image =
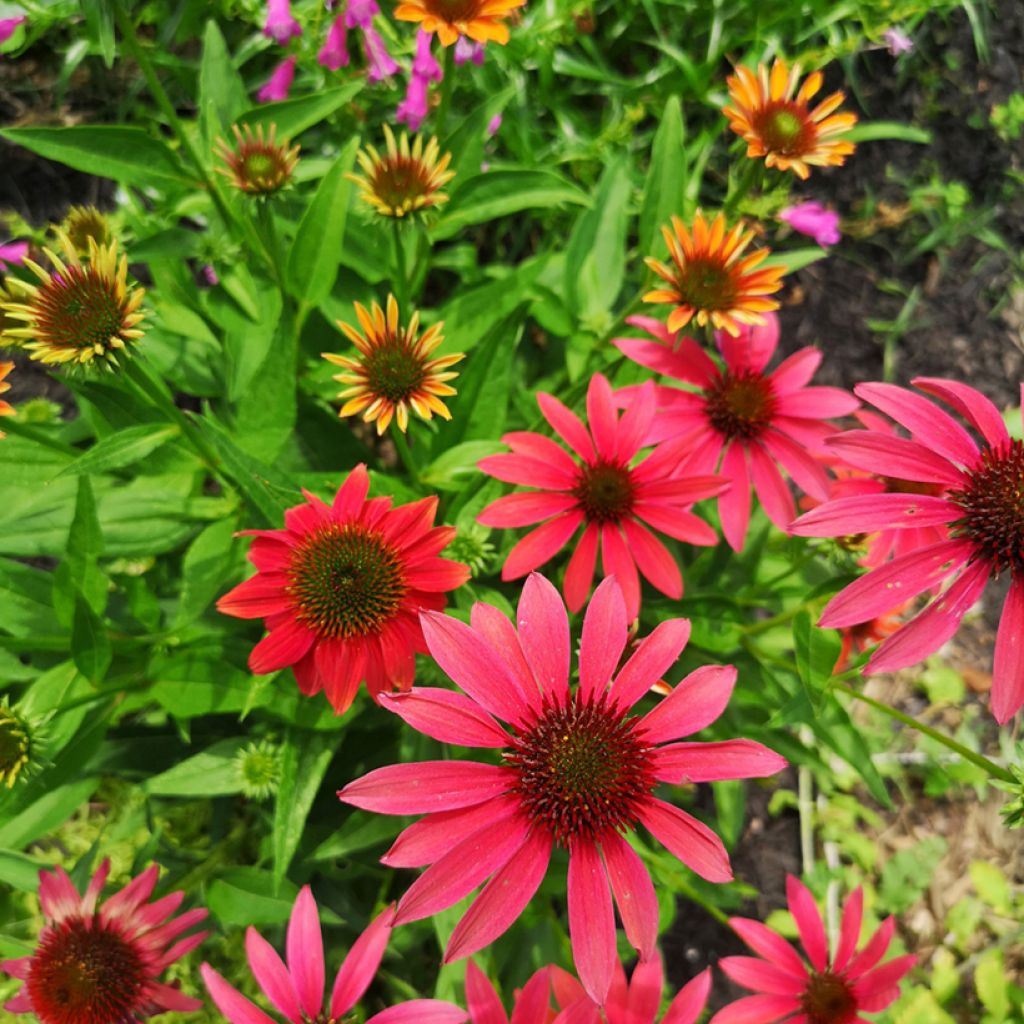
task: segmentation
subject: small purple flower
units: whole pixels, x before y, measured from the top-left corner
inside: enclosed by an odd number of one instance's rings
[[[287,98],[294,79],[296,58],[293,54],[277,65],[269,80],[258,92],[257,97],[260,102],[282,101]]]
[[[811,201],[783,209],[779,215],[779,219],[788,224],[796,231],[813,238],[822,247],[838,243],[841,238],[839,227],[839,216],[835,211],[829,210],[818,203]]]
[[[367,61],[367,79],[371,84],[393,76],[400,68],[388,52],[385,42],[378,32],[371,27],[362,27],[364,48]]]
[[[18,265],[22,264],[29,250],[29,242],[21,241],[23,242],[13,242],[0,245],[0,270],[6,269],[7,265]]]
[[[460,35],[455,44],[454,59],[456,64],[461,65],[471,61],[478,66],[483,65],[485,55],[483,43],[471,41],[467,37]]]
[[[365,29],[371,26],[373,17],[379,13],[379,7],[376,0],[349,0],[345,14],[346,23],[347,27],[352,28],[359,26]]]
[[[398,107],[396,113],[396,120],[407,125],[410,131],[414,132],[418,131],[428,112],[428,93],[429,83],[428,79],[414,73],[410,79],[405,97]]]
[[[6,42],[13,34],[17,27],[27,20],[26,16],[21,15],[10,18],[0,19],[0,44]]]
[[[422,77],[429,81],[440,82],[443,77],[443,71],[441,66],[431,53],[431,45],[434,34],[419,30],[417,34],[417,40],[416,51],[412,66],[412,71],[414,75]]]
[[[214,287],[219,284],[219,278],[214,268],[211,264],[204,264],[201,269],[201,274],[204,280],[209,286]]]
[[[290,10],[290,0],[268,0],[267,7],[267,19],[263,31],[264,35],[274,39],[281,45],[286,44],[291,37],[302,35],[302,29],[300,25],[293,17]]]
[[[888,51],[891,56],[896,57],[902,54],[911,52],[914,48],[913,40],[904,32],[899,28],[894,26],[886,30],[883,34],[883,38],[886,42]]]
[[[349,56],[347,48],[347,35],[344,14],[339,14],[334,20],[327,34],[325,41],[318,54],[318,60],[321,65],[331,70],[336,71],[349,64]]]
[[[490,119],[486,128],[486,133],[488,137],[493,137],[498,131],[502,122],[502,116],[500,112]]]

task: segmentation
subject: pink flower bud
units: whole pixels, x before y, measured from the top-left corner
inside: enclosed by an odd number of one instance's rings
[[[502,116],[499,112],[489,121],[486,130],[487,136],[492,137],[496,134],[500,127],[502,122]]]
[[[286,100],[294,79],[296,60],[294,55],[288,57],[277,65],[269,80],[258,92],[257,97],[260,102],[267,102]]]
[[[818,203],[811,201],[783,209],[779,215],[779,219],[788,224],[796,231],[813,238],[822,247],[838,243],[841,237],[839,229],[839,216],[835,211],[829,210]]]
[[[407,125],[410,131],[417,132],[428,113],[428,91],[429,83],[428,79],[414,73],[410,79],[405,97],[398,107],[396,113],[396,120]]]
[[[336,71],[349,64],[349,56],[347,46],[346,29],[344,15],[340,13],[333,22],[329,30],[324,43],[318,54],[318,62],[323,66],[331,70]]]

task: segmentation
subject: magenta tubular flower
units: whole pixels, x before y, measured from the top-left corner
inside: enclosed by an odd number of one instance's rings
[[[336,71],[349,64],[350,57],[347,48],[347,34],[344,14],[339,14],[333,21],[323,45],[318,53],[318,62],[329,70]]]
[[[372,20],[379,12],[379,7],[376,0],[349,0],[345,12],[346,25],[350,28],[358,27],[368,28],[372,25]]]
[[[839,217],[837,213],[824,207],[819,203],[811,201],[785,208],[779,214],[779,219],[788,224],[796,231],[813,238],[819,246],[825,247],[838,243],[841,239],[839,228]]]
[[[725,367],[720,368],[693,339],[669,332],[662,322],[643,316],[627,317],[627,322],[652,334],[657,340],[618,338],[613,343],[636,363],[695,387],[696,391],[660,386],[657,390],[658,411],[646,439],[647,444],[669,439],[690,452],[678,472],[701,474],[718,470],[730,486],[717,500],[723,534],[733,550],[741,551],[748,531],[752,487],[771,522],[785,531],[794,516],[794,501],[780,468],[804,491],[822,502],[829,497],[829,477],[813,453],[822,450],[824,438],[836,430],[825,418],[850,414],[860,404],[847,392],[833,387],[807,386],[821,360],[821,352],[809,346],[794,353],[769,374],[766,369],[778,343],[778,324],[773,314],[767,314],[765,327],[745,327],[736,338],[720,331],[716,336]],[[640,388],[624,388],[618,393],[630,406],[639,400]]]
[[[286,44],[289,39],[302,34],[302,27],[292,15],[290,8],[290,0],[267,0],[267,19],[263,31],[264,35],[275,40],[282,45]]]
[[[287,99],[294,79],[296,62],[296,57],[292,55],[280,62],[274,70],[268,82],[257,92],[257,97],[260,102],[273,102]]]
[[[828,442],[849,463],[876,472],[880,464],[900,479],[930,486],[936,493],[894,493],[831,500],[799,518],[791,531],[802,536],[838,536],[889,529],[944,527],[950,538],[909,551],[872,570],[837,594],[825,608],[819,624],[832,629],[868,621],[949,580],[948,588],[879,646],[867,664],[867,672],[892,671],[917,663],[950,639],[989,581],[1009,573],[1010,584],[996,639],[991,708],[998,722],[1005,723],[1024,703],[1024,518],[1019,499],[1024,490],[1024,442],[1011,439],[996,407],[981,392],[955,381],[920,377],[911,382],[921,391],[942,401],[962,416],[979,435],[980,445],[966,428],[938,405],[911,390],[884,383],[859,384],[856,393],[909,431],[910,439],[866,431],[846,431]]]
[[[96,908],[111,867],[106,859],[91,878],[84,895],[80,894],[62,868],[40,872],[39,902],[46,922],[34,952],[29,956],[0,963],[0,971],[25,982],[21,989],[3,1008],[13,1014],[33,1013],[41,1024],[109,1024],[113,1021],[137,1021],[169,1010],[189,1012],[203,1008],[201,1002],[158,980],[166,968],[200,944],[208,933],[202,931],[178,940],[178,936],[206,917],[206,909],[194,909],[174,917],[185,895],[180,891],[149,903],[160,869],[153,865]]]
[[[367,62],[367,78],[370,83],[376,83],[395,74],[400,68],[391,56],[383,39],[377,31],[371,27],[362,27],[364,49]]]
[[[15,17],[0,19],[0,45],[6,42],[13,34],[19,25],[20,25],[28,19],[23,14]]]
[[[580,610],[590,593],[599,546],[604,576],[615,574],[623,591],[630,619],[637,617],[640,605],[639,571],[656,588],[674,599],[682,596],[683,582],[676,560],[644,523],[667,535],[691,544],[715,545],[719,537],[707,523],[688,510],[695,501],[721,493],[725,485],[721,478],[706,474],[683,477],[676,472],[683,450],[669,444],[656,449],[636,465],[631,464],[652,428],[655,415],[655,387],[650,381],[638,390],[631,409],[619,418],[611,386],[601,374],[595,374],[588,387],[587,406],[589,429],[554,396],[539,392],[537,398],[542,414],[572,453],[543,435],[518,430],[501,438],[513,451],[485,458],[477,464],[482,471],[505,482],[541,488],[500,497],[484,509],[477,520],[490,527],[511,528],[543,523],[516,543],[504,563],[502,579],[517,579],[549,561],[583,526],[583,533],[569,561],[564,582],[564,594],[572,612]]]
[[[443,69],[431,52],[431,46],[434,35],[419,29],[417,33],[416,50],[412,66],[412,73],[430,81],[439,82],[443,79]]]
[[[486,976],[471,959],[467,964],[465,982],[465,991],[470,1024],[545,1024],[550,1015],[550,967],[542,968],[535,972],[521,990],[516,990],[511,1021],[494,987]]]
[[[719,966],[734,982],[758,994],[738,1000],[717,1013],[709,1024],[773,1024],[784,1020],[788,1024],[869,1024],[860,1014],[881,1011],[898,997],[900,980],[915,965],[915,955],[900,956],[880,966],[894,934],[895,921],[888,918],[864,947],[857,952],[862,922],[863,892],[859,888],[851,895],[844,909],[837,947],[830,959],[824,924],[811,892],[794,876],[787,877],[787,897],[790,911],[797,923],[806,961],[778,934],[757,921],[733,917],[729,923],[758,957],[737,956],[720,959]]]
[[[386,908],[357,939],[338,970],[326,1009],[324,1004],[325,960],[318,910],[309,886],[305,886],[296,898],[288,925],[286,944],[287,964],[254,928],[249,927],[246,934],[246,952],[252,974],[272,1007],[291,1024],[343,1020],[363,995],[375,976],[392,931],[394,907]],[[467,1014],[453,1004],[431,999],[417,999],[389,1008],[371,1016],[365,1024],[459,1024],[467,1020]],[[230,1024],[275,1024],[274,1020],[227,983],[212,967],[205,963],[200,967],[203,979],[215,1004]]]
[[[904,32],[898,27],[891,27],[882,33],[882,37],[886,44],[889,54],[894,57],[913,51],[914,47],[913,40]]]
[[[704,1009],[711,986],[712,978],[710,967],[687,983],[676,996],[663,1016],[658,1017],[663,987],[663,971],[660,955],[649,960],[637,962],[628,981],[621,963],[616,963],[614,977],[603,1012],[586,993],[577,980],[567,973],[556,968],[552,969],[553,987],[558,1004],[562,1009],[552,1024],[696,1024]]]
[[[645,960],[654,956],[658,924],[657,900],[648,870],[623,835],[643,826],[675,856],[706,880],[722,882],[732,878],[726,850],[711,828],[653,794],[658,784],[769,776],[784,767],[784,759],[748,739],[709,743],[675,742],[715,722],[728,703],[737,675],[732,667],[704,666],[687,675],[649,714],[629,713],[676,661],[690,636],[687,619],[662,621],[617,672],[628,638],[626,608],[617,581],[608,578],[597,588],[582,625],[578,687],[570,689],[570,636],[566,609],[552,583],[535,573],[524,584],[517,611],[518,631],[500,611],[480,602],[473,607],[470,626],[445,615],[426,613],[420,618],[431,655],[463,691],[419,687],[380,702],[411,726],[442,742],[501,751],[502,764],[456,760],[386,766],[354,781],[338,793],[342,801],[376,813],[425,815],[402,833],[382,860],[393,867],[430,866],[399,901],[396,924],[422,919],[453,905],[490,878],[453,932],[444,955],[447,962],[468,956],[492,942],[513,923],[541,885],[555,844],[568,850],[568,920],[576,967],[588,995],[603,1004],[613,980],[616,951],[613,894],[628,939]]]
[[[426,78],[413,74],[410,79],[405,97],[399,104],[396,110],[395,118],[397,122],[406,124],[410,131],[414,132],[418,131],[429,111],[428,96],[429,83]]]
[[[24,241],[0,245],[0,270],[4,270],[9,265],[21,265],[28,253],[29,249],[29,243]]]
[[[482,66],[485,58],[485,49],[483,43],[471,40],[467,36],[460,35],[455,44],[454,59],[456,64],[460,66],[471,61],[478,66]]]

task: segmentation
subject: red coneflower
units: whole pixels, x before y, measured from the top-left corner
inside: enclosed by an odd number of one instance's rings
[[[550,1007],[550,967],[542,967],[534,973],[520,991],[515,991],[511,1022],[493,985],[471,959],[466,965],[465,992],[470,1024],[550,1024],[556,1016]]]
[[[437,556],[455,534],[454,528],[432,526],[438,502],[435,496],[391,509],[390,497],[367,499],[369,478],[364,464],[353,468],[330,506],[306,491],[306,502],[285,512],[283,530],[253,530],[249,558],[259,571],[217,601],[220,612],[241,618],[265,620],[269,633],[252,651],[248,666],[257,675],[292,667],[301,692],[310,696],[323,689],[337,714],[343,714],[351,704],[362,679],[373,698],[392,686],[407,688],[413,681],[415,654],[426,650],[417,616],[420,610],[444,608],[444,593],[460,586],[470,577],[467,567]]]
[[[201,1009],[203,1003],[158,980],[166,968],[200,944],[208,933],[201,932],[173,941],[207,915],[206,909],[194,909],[174,917],[185,895],[179,891],[149,903],[160,871],[154,864],[97,908],[98,899],[110,871],[110,861],[103,861],[81,896],[62,868],[40,872],[39,900],[46,923],[32,955],[0,963],[0,971],[25,982],[20,992],[3,1007],[10,1013],[34,1013],[42,1024],[108,1024],[140,1020],[169,1010],[187,1012]]]
[[[436,612],[420,616],[430,654],[463,691],[417,687],[381,701],[411,726],[441,742],[502,751],[502,764],[457,760],[393,765],[375,770],[339,791],[342,801],[377,813],[426,815],[402,833],[382,861],[397,868],[431,865],[399,901],[396,924],[424,918],[451,906],[490,878],[453,932],[445,953],[446,962],[470,955],[503,934],[539,888],[555,844],[568,849],[568,919],[576,967],[588,995],[603,1005],[612,982],[616,953],[613,894],[629,940],[645,960],[654,956],[658,925],[657,899],[646,867],[622,835],[641,825],[700,876],[716,883],[732,878],[725,847],[710,828],[654,794],[658,784],[768,776],[785,767],[784,759],[748,739],[712,743],[674,742],[715,722],[728,703],[737,675],[732,667],[706,666],[691,673],[647,715],[631,715],[631,710],[676,661],[690,636],[687,619],[662,621],[616,673],[628,636],[626,609],[618,583],[610,577],[598,587],[584,617],[579,659],[580,685],[570,688],[570,635],[566,609],[551,582],[533,573],[524,585],[517,612],[518,631],[500,611],[480,602],[473,607],[470,626]]]
[[[572,612],[580,610],[589,595],[600,546],[604,575],[615,574],[622,588],[630,619],[637,617],[640,605],[639,571],[655,587],[672,598],[682,597],[683,581],[676,560],[647,526],[687,543],[714,546],[719,537],[707,523],[688,510],[695,501],[721,493],[725,485],[721,478],[709,475],[681,477],[675,472],[683,453],[677,448],[666,444],[632,466],[655,417],[655,389],[651,382],[637,390],[632,409],[619,418],[611,388],[605,377],[595,373],[588,386],[587,407],[589,429],[554,396],[539,392],[536,399],[546,420],[570,449],[571,454],[544,435],[517,430],[501,438],[513,452],[488,457],[477,463],[480,469],[502,481],[543,488],[504,496],[483,509],[477,520],[487,526],[507,528],[543,523],[521,539],[509,553],[501,573],[504,580],[516,579],[548,562],[583,526],[583,533],[569,561],[564,580],[565,597]]]

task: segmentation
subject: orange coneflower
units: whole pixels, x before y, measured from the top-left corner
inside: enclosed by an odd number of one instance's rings
[[[851,113],[833,114],[846,97],[842,90],[832,93],[812,111],[808,103],[821,88],[823,77],[820,71],[812,72],[796,93],[801,68],[795,64],[790,71],[782,59],[776,59],[770,72],[765,65],[759,65],[757,75],[744,65],[737,66],[735,75],[727,78],[731,105],[722,108],[732,129],[747,142],[747,156],[764,157],[766,165],[784,171],[791,169],[803,180],[809,176],[811,166],[841,165],[856,146],[839,138],[857,122],[857,116]]]
[[[393,15],[399,20],[419,22],[423,31],[430,33],[436,32],[443,46],[454,44],[461,35],[481,43],[492,41],[503,45],[508,42],[509,32],[504,20],[512,10],[523,5],[526,0],[406,0],[397,6]]]
[[[289,146],[287,142],[278,142],[276,135],[276,125],[272,124],[265,137],[262,125],[258,125],[255,132],[248,123],[241,128],[233,124],[232,129],[236,142],[236,148],[232,149],[222,137],[215,142],[214,150],[226,166],[216,168],[217,172],[227,177],[238,190],[253,195],[267,195],[275,193],[284,187],[290,180],[298,161],[299,145]]]
[[[446,203],[449,197],[441,188],[456,175],[447,169],[452,154],[439,155],[438,141],[434,137],[425,146],[422,137],[416,135],[411,146],[407,135],[404,131],[399,142],[390,127],[384,124],[386,147],[383,156],[370,144],[358,153],[357,160],[366,176],[351,174],[346,176],[361,188],[360,199],[380,215],[389,218],[400,218]]]
[[[33,284],[10,277],[6,286],[21,293],[19,300],[5,302],[2,308],[11,320],[21,321],[24,325],[13,329],[6,324],[3,336],[10,343],[21,345],[35,360],[47,364],[97,365],[118,366],[117,356],[144,334],[137,326],[144,317],[139,310],[145,291],[127,284],[127,258],[123,253],[118,260],[117,242],[102,247],[89,238],[89,259],[83,263],[66,233],[58,229],[58,239],[63,250],[63,259],[48,249],[43,249],[54,269],[49,273],[27,257],[23,263],[38,276],[40,284]]]
[[[333,379],[349,386],[337,396],[346,400],[340,411],[341,418],[361,413],[365,422],[376,422],[378,434],[383,434],[393,419],[403,433],[407,428],[410,408],[424,419],[430,420],[435,412],[444,419],[452,418],[442,399],[457,392],[445,382],[456,377],[457,373],[445,371],[464,357],[462,353],[430,358],[443,339],[441,333],[442,323],[434,324],[419,337],[419,313],[414,311],[407,327],[400,327],[398,303],[391,294],[387,300],[387,315],[376,302],[370,312],[358,302],[353,305],[363,333],[339,320],[338,326],[358,349],[358,356],[351,358],[323,352],[324,358],[345,369]]]
[[[708,323],[735,336],[739,334],[741,325],[763,325],[765,320],[762,314],[779,308],[779,302],[767,296],[781,289],[786,267],[755,268],[770,254],[766,247],[742,256],[755,234],[740,223],[727,232],[724,215],[720,213],[709,226],[701,212],[697,210],[691,235],[679,217],[673,216],[671,226],[665,225],[661,229],[674,264],[671,268],[655,258],[645,258],[647,265],[669,285],[645,293],[644,302],[671,303],[676,307],[669,316],[667,326],[670,332],[679,331],[694,318],[701,327]]]
[[[4,379],[14,367],[14,362],[0,362],[0,395],[10,390],[11,385],[6,383]],[[9,416],[14,414],[14,408],[9,403],[0,398],[0,416]],[[3,431],[0,431],[0,439],[6,436]]]

